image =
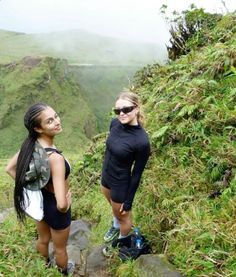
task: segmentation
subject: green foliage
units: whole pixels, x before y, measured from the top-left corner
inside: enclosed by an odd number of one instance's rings
[[[57,138],[58,146],[64,150],[71,150],[71,145],[81,151],[81,145],[84,145],[96,132],[95,119],[86,102],[81,96],[78,85],[74,82],[69,73],[67,62],[64,60],[49,58],[25,57],[23,60],[5,65],[0,65],[0,93],[1,97],[0,104],[0,127],[1,157],[9,155],[9,153],[13,154],[20,146],[26,133],[23,123],[23,116],[28,106],[33,103],[38,102],[44,102],[52,106],[59,114],[61,118],[63,128],[63,133]]]
[[[32,276],[52,276],[50,277],[62,276],[55,268],[47,269],[45,267],[45,262],[43,258],[37,254],[34,246],[36,238],[35,228],[35,224],[29,219],[26,226],[27,227],[17,224],[15,215],[10,214],[1,225],[0,232],[0,242],[1,246],[0,253],[0,275],[8,277],[13,276],[19,277]]]
[[[13,182],[11,178],[4,172],[5,166],[7,165],[8,159],[0,159],[0,177],[1,181],[0,186],[0,200],[1,198],[0,205],[0,212],[2,212],[4,210],[13,206]]]
[[[85,216],[88,217],[94,221],[100,221],[101,213],[101,207],[105,207],[104,206],[105,201],[99,190],[102,159],[104,148],[104,144],[105,134],[95,136],[93,140],[96,144],[92,143],[90,147],[83,156],[82,160],[79,160],[74,166],[75,174],[74,179],[71,180],[72,184],[72,191],[74,198],[74,203],[75,217],[78,218]],[[110,208],[107,204],[107,210]],[[94,202],[98,204],[94,206]]]
[[[204,12],[204,9],[201,8],[199,9],[192,5],[189,10],[182,11],[180,14],[176,12],[173,13],[173,18],[170,19],[166,17],[165,19],[169,23],[170,27],[169,31],[171,36],[170,41],[171,46],[167,47],[168,51],[168,55],[170,59],[174,60],[181,56],[190,52],[191,51],[203,46],[207,43],[211,43],[213,39],[210,33],[212,29],[214,29],[222,17],[220,14],[213,14]],[[161,9],[161,13],[165,14],[167,6],[163,5]]]

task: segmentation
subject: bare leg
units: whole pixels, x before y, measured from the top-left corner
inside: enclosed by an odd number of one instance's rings
[[[126,212],[123,216],[120,212],[120,210],[122,203],[118,203],[111,201],[111,202],[113,213],[118,220],[120,225],[120,234],[123,236],[127,236],[129,233],[132,227],[131,214],[131,212],[130,211]]]
[[[101,190],[103,194],[111,206],[110,190],[111,189],[108,189],[105,187],[101,185]]]
[[[49,242],[51,238],[51,235],[50,228],[46,222],[42,221],[36,221],[37,232],[38,234],[38,239],[36,243],[36,249],[43,257],[48,258],[48,250]]]
[[[67,229],[59,230],[55,230],[51,228],[51,232],[53,245],[55,258],[57,266],[61,269],[64,270],[67,268],[68,257],[66,247],[69,235],[70,227],[65,228]]]
[[[101,190],[105,197],[111,206],[110,190],[111,189],[108,189],[105,187],[101,185]],[[117,219],[114,214],[113,212],[113,225],[114,227],[119,229],[119,224]]]

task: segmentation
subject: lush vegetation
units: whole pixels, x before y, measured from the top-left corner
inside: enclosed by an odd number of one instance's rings
[[[59,277],[62,275],[54,268],[45,269],[45,261],[35,252],[34,243],[35,245],[36,236],[35,227],[33,222],[29,220],[26,227],[16,224],[15,216],[11,213],[5,222],[1,224],[0,239],[1,246],[0,251],[0,275],[8,277],[14,276],[21,277],[42,276]]]
[[[197,9],[193,3],[189,10],[183,11],[181,13],[173,12],[172,17],[168,18],[166,14],[167,5],[162,5],[161,12],[165,17],[166,22],[170,25],[170,36],[171,34],[170,42],[170,46],[167,46],[168,54],[169,58],[173,60],[176,59],[182,55],[188,53],[192,50],[203,46],[207,43],[213,42],[210,32],[214,29],[217,23],[221,20],[222,16],[221,14],[213,14],[204,12],[204,9]]]
[[[78,85],[72,79],[68,71],[68,66],[65,60],[51,58],[47,57],[43,59],[34,57],[26,57],[20,61],[0,66],[0,134],[1,147],[0,156],[8,156],[16,151],[20,146],[26,133],[23,127],[23,115],[28,105],[40,101],[44,102],[52,106],[59,114],[61,118],[64,131],[57,139],[59,147],[66,151],[71,150],[71,145],[77,149],[77,153],[81,151],[81,145],[84,145],[96,132],[95,118],[84,99],[81,96]]]
[[[236,276],[236,256],[235,251],[236,237],[235,218],[236,184],[236,153],[235,148],[236,128],[236,14],[232,13],[219,18],[216,14],[215,20],[211,17],[205,17],[213,24],[203,24],[196,35],[191,36],[185,41],[186,47],[192,45],[184,55],[180,55],[163,67],[157,64],[147,66],[135,74],[135,89],[143,100],[146,117],[146,130],[148,131],[152,147],[151,155],[134,202],[133,213],[134,222],[149,239],[154,253],[164,253],[168,258],[184,276]],[[103,234],[110,224],[111,216],[109,207],[99,190],[101,167],[106,133],[94,136],[93,141],[81,160],[74,163],[71,181],[73,196],[73,218],[85,217],[94,222],[92,241],[101,245]],[[36,258],[35,253],[21,242],[33,240],[35,234],[30,222],[24,232],[8,218],[1,227],[0,236],[2,243],[0,270],[7,276],[27,276],[27,272],[40,272],[44,276],[49,276],[48,272],[43,273],[43,261]],[[132,263],[122,264],[114,258],[110,267],[113,276],[137,276]],[[24,264],[29,264],[28,271],[21,271]],[[14,273],[11,263],[18,267],[18,273]],[[35,259],[33,268],[32,261],[21,259],[30,257]],[[200,13],[191,11],[193,18]],[[209,37],[202,43],[202,35]],[[8,231],[13,229],[14,236]],[[17,246],[17,252],[13,249]]]

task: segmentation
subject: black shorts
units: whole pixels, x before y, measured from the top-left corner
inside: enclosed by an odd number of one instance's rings
[[[57,208],[55,194],[50,192],[45,189],[42,189],[43,198],[44,206],[44,216],[43,220],[52,228],[56,230],[61,230],[65,229],[70,226],[71,222],[71,209],[70,209],[65,213],[60,212]]]
[[[118,188],[110,187],[110,186],[106,184],[106,183],[102,178],[102,183],[101,181],[102,186],[110,190],[110,196],[112,201],[118,203],[124,203],[125,200],[127,195],[127,191],[128,187],[127,186],[123,186]]]

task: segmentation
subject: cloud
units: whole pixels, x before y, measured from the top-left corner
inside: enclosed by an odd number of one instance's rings
[[[19,31],[29,33],[50,32],[50,31],[74,29],[83,29],[110,36],[147,41],[152,41],[158,43],[163,43],[167,41],[169,37],[168,30],[163,19],[160,15],[159,10],[163,3],[167,4],[171,10],[180,10],[187,9],[193,1],[198,7],[204,7],[209,10],[213,11],[219,9],[223,10],[223,6],[220,0],[215,1],[197,0],[194,1],[188,0],[180,0],[176,1],[170,0],[161,1],[155,0],[85,0],[15,0],[2,0],[0,3],[0,28],[3,29]],[[236,2],[228,0],[226,4],[231,10],[236,8]]]

